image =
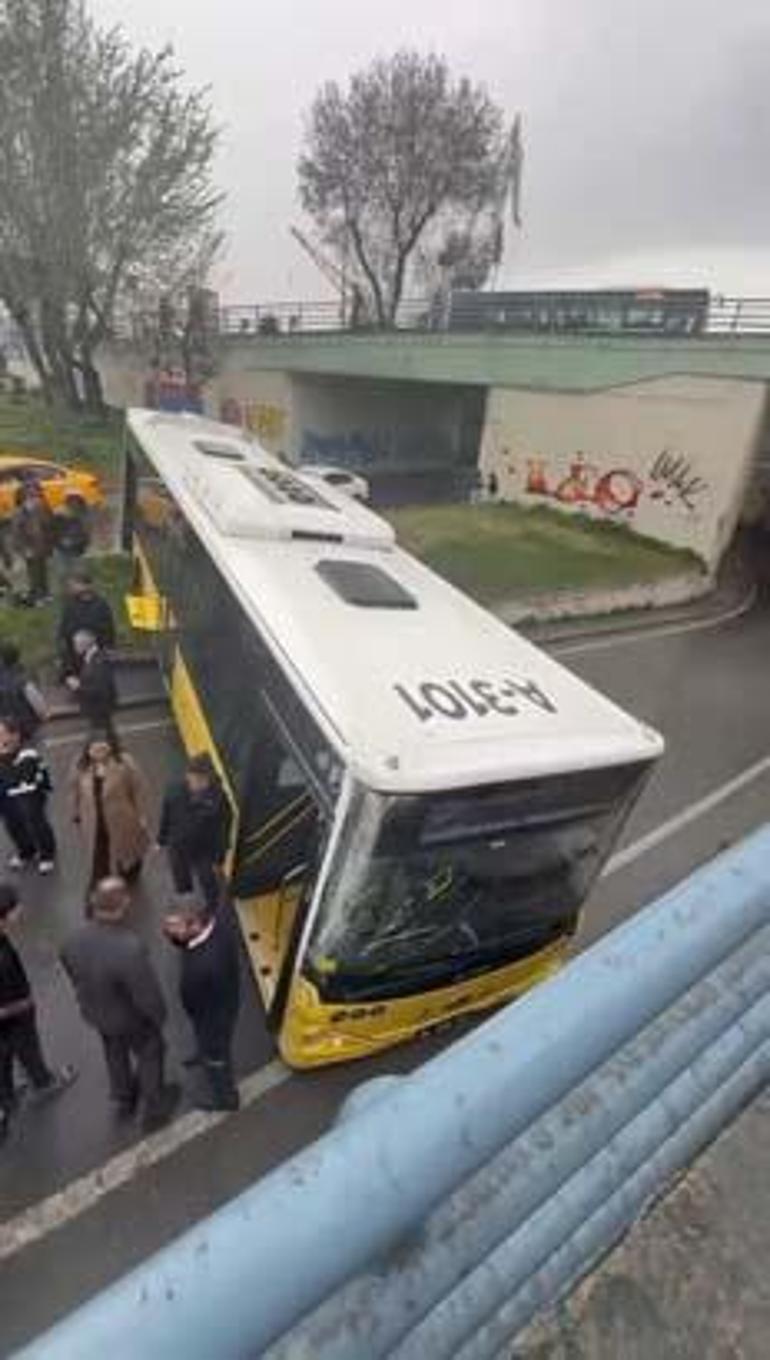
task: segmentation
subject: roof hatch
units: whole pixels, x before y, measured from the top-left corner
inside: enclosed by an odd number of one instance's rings
[[[419,607],[415,597],[403,588],[398,581],[378,566],[345,559],[320,560],[314,569],[324,582],[331,587],[338,596],[348,604],[366,608],[403,609],[415,610]]]

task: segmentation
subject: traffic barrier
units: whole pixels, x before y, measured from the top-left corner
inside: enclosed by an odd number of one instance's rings
[[[562,972],[409,1076],[360,1088],[335,1129],[85,1306],[22,1354],[30,1360],[126,1360],[174,1357],[207,1360],[263,1356],[267,1360],[442,1360],[485,1360],[500,1357],[532,1314],[561,1295],[627,1228],[645,1206],[770,1076],[770,826],[718,858],[577,958]]]

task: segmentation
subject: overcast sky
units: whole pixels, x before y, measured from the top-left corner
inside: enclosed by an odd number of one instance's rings
[[[134,42],[155,46],[170,40],[191,84],[208,84],[224,137],[216,174],[228,197],[223,216],[230,247],[217,281],[226,299],[243,302],[325,296],[322,279],[288,235],[289,223],[302,221],[295,194],[295,166],[306,111],[319,84],[330,77],[340,80],[375,57],[405,45],[442,52],[456,71],[484,81],[509,115],[522,110],[526,152],[523,231],[510,238],[501,285],[702,283],[725,292],[770,293],[770,0],[504,0],[89,0],[98,21],[122,24]]]

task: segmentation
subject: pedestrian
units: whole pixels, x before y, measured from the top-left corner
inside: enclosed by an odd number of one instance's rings
[[[61,508],[54,516],[54,541],[59,580],[65,582],[69,579],[72,569],[87,551],[90,540],[90,535],[86,508],[81,498],[74,495],[68,495]]]
[[[238,952],[232,924],[224,914],[213,916],[202,906],[194,905],[182,913],[167,917],[164,926],[167,936],[181,951],[180,1000],[193,1028],[196,1046],[194,1054],[184,1062],[186,1066],[201,1066],[207,1082],[209,1093],[198,1103],[201,1108],[213,1110],[237,1110],[241,1102],[233,1074],[232,1046],[239,1005],[240,978]]]
[[[221,894],[221,868],[227,852],[232,821],[231,808],[209,756],[203,753],[192,757],[188,762],[183,781],[170,785],[164,797],[157,843],[166,848],[175,889],[178,894],[191,894],[196,879],[200,886],[207,909],[213,913],[218,907]]]
[[[11,537],[13,546],[26,565],[28,587],[26,601],[31,605],[45,603],[49,598],[48,565],[54,544],[53,517],[39,486],[32,481],[20,486],[17,493],[17,508],[13,516]]]
[[[15,595],[15,560],[12,548],[12,518],[5,517],[0,519],[0,593],[13,599]]]
[[[73,644],[76,655],[80,658],[79,673],[68,675],[66,685],[77,699],[81,712],[93,730],[102,729],[114,736],[113,716],[117,703],[117,693],[112,664],[107,652],[100,646],[96,637],[92,632],[82,629],[74,635]]]
[[[129,754],[122,751],[115,735],[97,733],[89,737],[72,771],[71,782],[73,822],[80,827],[90,872],[90,888],[106,877],[120,876],[131,886],[140,875],[144,856],[150,843],[147,815],[147,792],[144,778],[137,764]]]
[[[76,1079],[76,1069],[68,1065],[56,1071],[49,1066],[43,1053],[38,1029],[34,997],[22,960],[8,933],[8,927],[20,914],[21,906],[15,885],[0,881],[0,1144],[6,1139],[18,1099],[14,1076],[14,1061],[24,1069],[36,1099],[59,1093]]]
[[[0,714],[14,717],[19,721],[24,741],[33,739],[41,725],[48,718],[48,708],[44,697],[38,686],[31,679],[22,664],[18,646],[10,641],[0,642]]]
[[[101,1036],[112,1099],[119,1117],[131,1117],[141,1102],[143,1131],[148,1132],[166,1124],[178,1102],[181,1088],[164,1082],[165,1044],[162,1030],[166,1020],[166,1004],[146,947],[126,921],[131,898],[124,880],[111,876],[98,883],[92,895],[91,918],[65,942],[60,958],[73,987],[84,1022]]]
[[[85,630],[93,634],[101,649],[110,650],[115,646],[116,634],[113,613],[109,602],[94,587],[90,573],[86,567],[80,566],[71,571],[66,586],[66,592],[57,632],[61,679],[65,681],[68,675],[78,675],[81,662],[74,649],[74,639],[77,632]]]
[[[0,812],[15,850],[8,860],[9,867],[16,870],[31,864],[36,860],[39,874],[49,875],[55,867],[56,847],[55,835],[47,816],[46,806],[52,785],[47,765],[37,748],[23,738],[21,725],[15,717],[5,716],[0,719]]]

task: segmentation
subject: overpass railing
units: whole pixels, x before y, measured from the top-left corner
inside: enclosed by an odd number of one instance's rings
[[[770,1072],[770,825],[708,865],[574,960],[560,975],[536,989],[408,1077],[381,1079],[358,1088],[332,1131],[67,1319],[24,1352],[24,1360],[130,1360],[255,1358],[267,1360],[488,1360],[510,1354],[511,1341],[534,1314],[562,1294],[603,1255],[646,1206],[766,1081]]]
[[[401,331],[454,331],[508,334],[618,335],[667,339],[762,335],[770,337],[770,298],[711,296],[706,306],[684,311],[669,301],[658,308],[647,301],[638,309],[602,319],[602,311],[568,314],[557,304],[513,312],[502,303],[499,312],[489,307],[490,294],[463,295],[462,307],[453,313],[451,305],[441,309],[429,298],[407,298],[399,308],[394,329]],[[226,336],[287,336],[321,332],[371,334],[376,328],[352,317],[339,301],[298,301],[221,307],[218,314],[219,333]]]

